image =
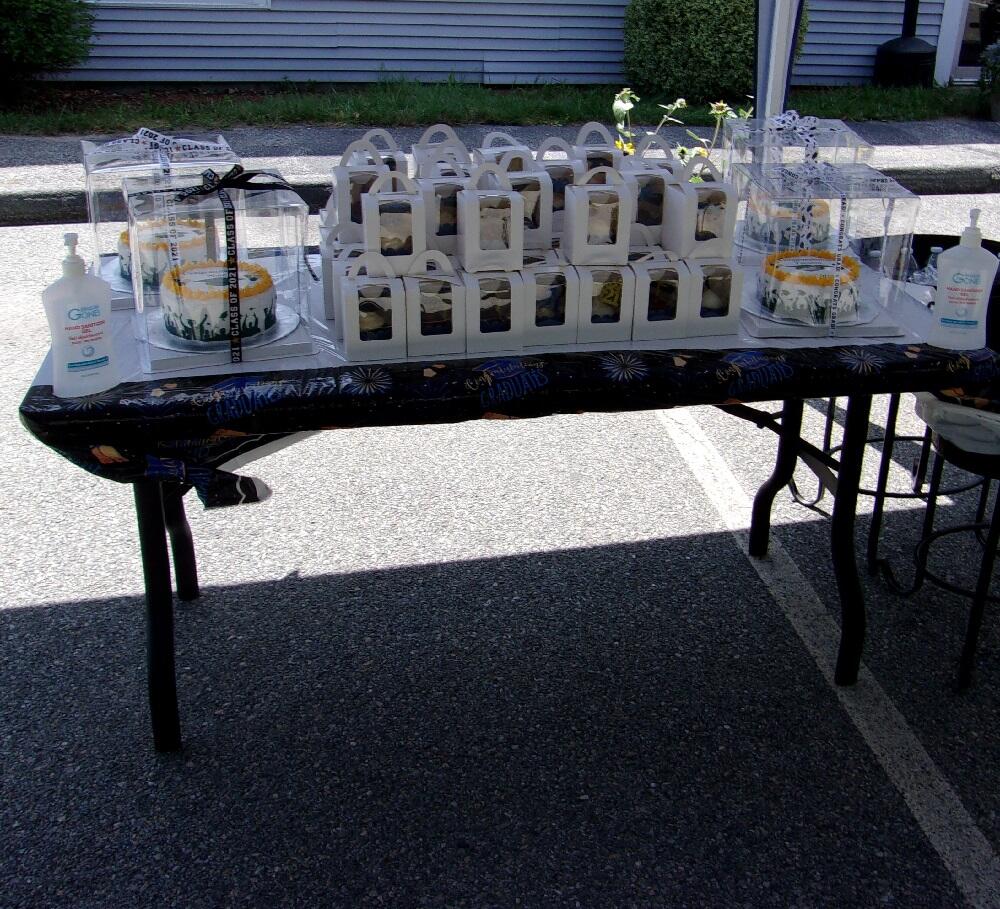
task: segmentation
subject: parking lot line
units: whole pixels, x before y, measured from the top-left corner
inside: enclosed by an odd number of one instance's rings
[[[769,555],[764,559],[749,558],[748,543],[752,500],[707,434],[702,430],[692,409],[657,412],[657,416],[721,519],[816,662],[828,685],[832,688],[853,724],[902,796],[921,829],[940,856],[969,905],[978,909],[1000,908],[1000,858],[895,705],[868,669],[863,664],[857,685],[845,688],[834,685],[834,667],[840,630],[819,597],[772,531]]]

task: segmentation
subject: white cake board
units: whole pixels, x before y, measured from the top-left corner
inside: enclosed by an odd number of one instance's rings
[[[149,344],[145,346],[143,367],[146,372],[153,373],[182,371],[207,367],[227,367],[232,365],[228,349],[200,352],[174,350]],[[242,351],[243,363],[251,363],[282,358],[309,355],[315,352],[308,316],[303,316],[295,329],[286,335],[264,343],[243,345]],[[312,284],[309,289],[309,308],[314,305],[313,296],[322,294],[318,284]],[[148,367],[144,357],[148,356]]]

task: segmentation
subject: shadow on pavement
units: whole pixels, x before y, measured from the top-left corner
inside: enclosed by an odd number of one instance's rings
[[[0,613],[6,658],[0,690],[6,797],[0,809],[0,888],[5,906],[321,905],[450,906],[781,906],[956,905],[961,899],[938,859],[730,535],[718,534],[576,550],[213,588],[177,610],[178,670],[185,752],[174,757],[152,754],[144,687],[142,601],[134,598],[42,605]],[[796,540],[824,532],[823,522],[794,526]],[[951,698],[934,677],[934,700],[942,713]]]

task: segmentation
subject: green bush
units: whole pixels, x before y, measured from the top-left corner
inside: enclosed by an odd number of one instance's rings
[[[0,0],[0,67],[16,82],[41,73],[69,68],[83,61],[89,54],[94,16],[86,0]]]
[[[668,101],[678,97],[697,102],[724,100],[737,104],[753,91],[756,19],[755,0],[631,0],[624,18],[624,69],[630,84],[639,91],[653,92]],[[797,44],[800,49],[808,23],[808,12],[804,4]]]

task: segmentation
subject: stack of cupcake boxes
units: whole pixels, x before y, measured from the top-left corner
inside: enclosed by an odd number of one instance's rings
[[[502,132],[485,135],[480,147],[469,151],[447,125],[432,126],[411,149],[416,174],[408,175],[406,158],[384,130],[373,131],[348,148],[333,173],[333,192],[320,221],[325,314],[349,361],[362,361],[556,347],[562,345],[661,340],[736,333],[740,311],[743,272],[733,259],[737,193],[705,157],[683,166],[657,136],[645,138],[632,156],[624,156],[601,124],[584,125],[574,144],[549,138],[534,151]]]

